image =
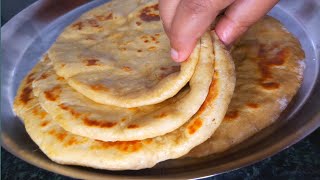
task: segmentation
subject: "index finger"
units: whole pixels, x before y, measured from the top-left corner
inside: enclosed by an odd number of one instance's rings
[[[248,27],[255,23],[269,11],[279,0],[265,0],[261,1],[257,0],[237,0],[230,6],[228,8],[225,13],[216,25],[215,30],[219,37],[223,42],[224,44],[229,45],[248,29]]]

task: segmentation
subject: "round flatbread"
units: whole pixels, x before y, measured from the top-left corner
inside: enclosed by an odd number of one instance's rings
[[[41,106],[52,116],[53,120],[66,130],[75,134],[105,141],[121,141],[138,140],[150,138],[162,135],[175,130],[191,118],[198,110],[204,101],[208,93],[213,74],[213,65],[214,61],[213,48],[210,35],[208,33],[201,38],[201,47],[200,60],[196,68],[195,72],[188,85],[180,91],[177,95],[158,104],[132,108],[124,108],[108,105],[104,105],[94,102],[73,89],[69,85],[66,80],[56,75],[50,63],[47,64],[49,70],[45,72],[37,79],[33,83],[34,93],[39,99]]]
[[[231,58],[226,51],[216,39],[214,44],[215,56],[215,63],[213,68],[215,72],[208,95],[205,101],[198,112],[185,124],[176,130],[165,135],[149,139],[133,141],[104,142],[75,135],[66,131],[58,125],[52,120],[51,116],[44,111],[39,104],[28,111],[19,115],[25,122],[25,126],[28,133],[33,140],[48,157],[54,161],[63,164],[79,165],[96,168],[114,170],[137,169],[148,168],[153,166],[157,163],[168,159],[172,159],[180,157],[189,152],[190,149],[208,139],[219,125],[224,116],[234,90],[235,80],[234,67]],[[17,98],[24,96],[23,89],[28,88],[32,89],[31,83],[26,83],[27,77],[21,84],[22,86],[18,92]],[[36,97],[30,94],[30,99],[23,104],[15,103],[15,109],[21,109],[28,105],[29,102],[37,101]]]
[[[58,75],[65,78],[70,86],[93,101],[103,104],[129,108],[159,103],[175,95],[188,83],[192,76],[199,58],[200,48],[200,41],[187,61],[180,64],[173,61],[170,56],[170,43],[163,29],[160,19],[157,1],[153,0],[131,0],[129,1],[112,1],[87,12],[65,29],[53,45],[48,52],[50,58],[53,62],[54,69]]]
[[[236,68],[237,80],[235,91],[226,115],[220,126],[211,138],[191,151],[187,156],[195,157],[199,157],[224,151],[248,138],[274,122],[286,107],[298,90],[302,82],[304,66],[304,53],[299,42],[293,35],[289,33],[281,23],[270,17],[265,17],[248,30],[248,31],[235,45],[232,51],[232,55],[234,59]]]

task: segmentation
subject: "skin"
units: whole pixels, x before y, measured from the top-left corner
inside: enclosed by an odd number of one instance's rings
[[[279,0],[159,0],[159,5],[160,15],[163,22],[164,28],[170,40],[171,46],[171,56],[174,61],[179,62],[186,60],[191,53],[195,46],[197,41],[205,31],[209,28],[210,24],[214,21],[219,13],[223,10],[226,10],[216,24],[215,31],[220,39],[226,46],[230,45],[253,24],[266,14]]]

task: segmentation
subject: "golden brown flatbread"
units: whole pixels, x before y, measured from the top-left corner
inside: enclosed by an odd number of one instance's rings
[[[41,108],[36,97],[31,93],[24,91],[24,89],[32,89],[32,82],[29,80],[35,76],[39,78],[39,69],[44,69],[44,63],[40,62],[23,81],[16,97],[15,110],[20,110],[30,106],[32,103],[32,108],[25,111],[16,112],[24,120],[26,129],[28,133],[33,140],[48,157],[54,161],[63,164],[80,165],[90,167],[113,170],[136,169],[148,168],[153,166],[157,163],[169,159],[179,158],[189,152],[189,150],[208,139],[219,125],[224,116],[233,93],[235,82],[234,66],[230,56],[217,39],[214,40],[215,63],[213,67],[215,73],[207,96],[199,111],[187,122],[182,126],[176,130],[165,135],[143,140],[129,141],[105,142],[79,136],[66,131],[54,122],[49,114]],[[27,96],[28,99],[20,103],[21,98]]]
[[[297,92],[302,82],[304,66],[304,53],[298,40],[290,33],[286,29],[280,22],[271,17],[265,17],[248,30],[245,34],[233,47],[232,54],[235,63],[237,80],[234,94],[226,115],[223,121],[213,136],[204,143],[193,149],[187,156],[195,157],[199,157],[224,151],[243,141],[273,123],[279,116]]]
[[[90,99],[98,103],[128,108],[136,107],[154,104],[161,102],[176,95],[190,80],[193,74],[199,58],[200,48],[200,41],[191,55],[185,62],[180,64],[173,61],[170,56],[170,43],[164,31],[160,20],[157,0],[131,0],[129,1],[112,1],[89,11],[83,15],[63,31],[48,52],[57,75],[65,78],[70,86]]]
[[[56,75],[51,62],[46,64],[48,71],[44,71],[40,77],[33,81],[34,95],[38,97],[41,105],[51,116],[56,123],[66,130],[74,134],[105,141],[121,141],[138,140],[150,138],[166,134],[178,128],[190,119],[198,110],[205,100],[212,80],[214,59],[212,41],[209,32],[201,38],[201,49],[199,61],[195,71],[188,85],[175,96],[160,103],[146,106],[131,108],[124,108],[96,103],[70,87],[66,80]]]

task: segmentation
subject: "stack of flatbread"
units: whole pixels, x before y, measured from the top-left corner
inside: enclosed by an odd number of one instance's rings
[[[275,121],[297,91],[301,83],[303,73],[303,52],[297,40],[285,30],[281,24],[268,16],[252,27],[232,49],[233,61],[231,56],[214,34],[205,33],[199,40],[193,52],[185,62],[179,63],[172,61],[169,54],[170,48],[169,40],[165,34],[160,20],[157,0],[132,0],[130,1],[111,1],[86,13],[66,28],[47,52],[21,83],[14,104],[15,113],[24,121],[26,130],[32,139],[49,158],[58,163],[86,166],[102,169],[119,170],[149,168],[160,162],[185,156],[203,156],[223,151],[242,141]],[[237,73],[237,84],[235,74],[235,69]]]

